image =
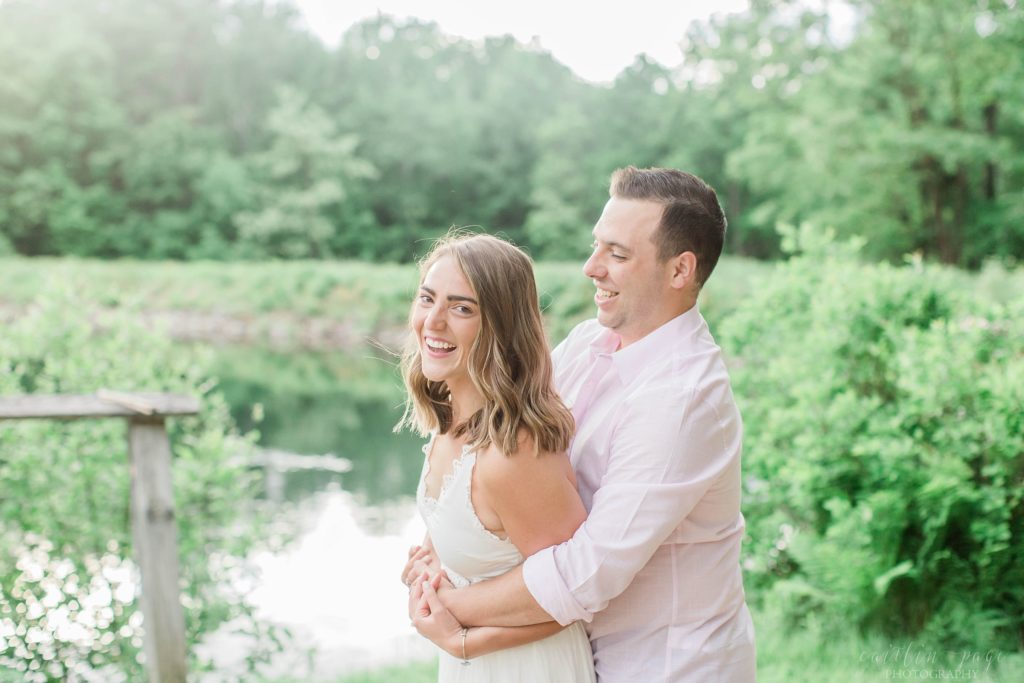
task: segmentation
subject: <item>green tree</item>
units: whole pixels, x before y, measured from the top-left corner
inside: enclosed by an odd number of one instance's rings
[[[251,156],[252,174],[256,183],[256,209],[240,211],[235,217],[242,253],[259,256],[298,257],[326,257],[332,254],[332,244],[337,228],[334,218],[349,197],[349,185],[375,175],[372,165],[354,155],[357,143],[355,136],[338,134],[334,123],[322,109],[309,103],[304,94],[289,88],[281,88],[277,107],[271,111],[266,127],[273,135],[269,148]]]
[[[690,25],[682,44],[684,61],[676,77],[682,82],[678,95],[680,112],[672,136],[677,141],[665,165],[693,170],[716,188],[729,221],[728,248],[733,253],[769,258],[779,254],[775,222],[780,218],[771,209],[778,193],[775,187],[766,192],[760,181],[764,173],[780,185],[806,161],[786,147],[773,148],[756,172],[746,168],[746,160],[735,161],[733,157],[766,120],[786,122],[795,110],[794,99],[810,79],[833,61],[836,50],[828,13],[799,1],[755,0],[747,12],[718,16]]]
[[[808,219],[819,225],[832,225],[843,234],[868,236],[867,253],[890,258],[915,249],[948,263],[977,265],[984,254],[1019,253],[1020,233],[1002,218],[1018,210],[1015,195],[1003,196],[1018,177],[1023,138],[1018,119],[1020,89],[1009,92],[1008,83],[1024,77],[1019,51],[1009,45],[1020,34],[1021,10],[1012,4],[947,2],[911,3],[894,0],[858,1],[859,23],[852,41],[828,66],[806,82],[787,110],[771,109],[753,124],[741,147],[729,158],[729,169],[765,198],[756,210],[769,222]]]
[[[627,165],[646,166],[663,165],[678,143],[672,136],[680,102],[676,97],[670,74],[664,67],[641,55],[617,77],[610,87],[587,87],[578,89],[571,97],[564,97],[558,110],[537,129],[537,146],[541,152],[532,172],[530,196],[532,207],[525,226],[529,242],[545,258],[575,259],[586,255],[592,240],[590,232],[608,198],[608,181],[613,170]]]
[[[435,24],[414,20],[401,21],[385,16],[359,23],[347,32],[337,53],[329,110],[338,112],[341,130],[360,136],[359,154],[372,161],[384,181],[367,188],[379,231],[376,236],[379,257],[407,259],[424,251],[423,240],[437,236],[451,225],[478,225],[523,241],[522,227],[529,209],[530,177],[538,155],[535,130],[551,116],[559,100],[580,87],[566,68],[553,60],[549,54],[506,37],[490,38],[478,43],[446,36]]]

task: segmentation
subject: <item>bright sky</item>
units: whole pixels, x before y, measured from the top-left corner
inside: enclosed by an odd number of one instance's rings
[[[681,60],[680,42],[692,20],[709,18],[712,14],[737,12],[747,8],[748,0],[637,0],[601,2],[559,2],[555,0],[524,0],[499,2],[455,0],[293,0],[305,15],[308,27],[332,47],[348,27],[360,20],[380,13],[436,21],[445,33],[472,39],[510,33],[523,43],[537,36],[540,44],[581,77],[596,82],[610,81],[641,52],[668,66],[676,66]]]

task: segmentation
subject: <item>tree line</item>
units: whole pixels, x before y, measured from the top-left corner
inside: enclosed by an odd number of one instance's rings
[[[317,41],[288,2],[193,0],[6,0],[0,3],[0,253],[175,259],[347,258],[404,261],[423,251],[423,242],[453,225],[475,225],[506,235],[541,258],[576,258],[587,251],[590,229],[603,204],[609,171],[624,164],[673,166],[693,171],[716,187],[730,220],[729,253],[767,258],[781,254],[776,225],[806,223],[863,238],[869,257],[898,259],[908,252],[971,268],[991,257],[1022,258],[1024,250],[1024,15],[1017,0],[849,0],[852,20],[838,26],[828,4],[788,0],[753,0],[748,11],[679,27],[684,62],[671,70],[641,55],[608,86],[583,82],[541,47],[504,36],[475,41],[452,37],[430,22],[381,16],[356,24],[333,49]]]

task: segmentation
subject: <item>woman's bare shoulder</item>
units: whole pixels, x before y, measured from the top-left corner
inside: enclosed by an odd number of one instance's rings
[[[556,453],[537,449],[535,440],[528,433],[520,432],[516,450],[508,455],[495,443],[489,444],[476,463],[482,483],[506,486],[512,482],[527,482],[538,477],[550,477],[554,473],[563,472],[568,459],[564,452]]]

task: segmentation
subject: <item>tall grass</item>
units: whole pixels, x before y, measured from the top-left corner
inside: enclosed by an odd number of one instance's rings
[[[67,258],[0,258],[0,306],[18,309],[29,304],[48,282],[62,281],[98,307],[137,308],[147,311],[182,311],[203,314],[220,314],[250,319],[285,314],[302,318],[321,318],[342,321],[364,338],[403,328],[418,277],[417,266],[346,261],[194,262],[104,261]],[[593,315],[593,285],[583,276],[580,263],[537,263],[538,288],[552,341],[561,340],[575,324]],[[747,259],[723,258],[702,296],[702,310],[712,323],[737,305],[759,275],[772,269],[770,264]]]

